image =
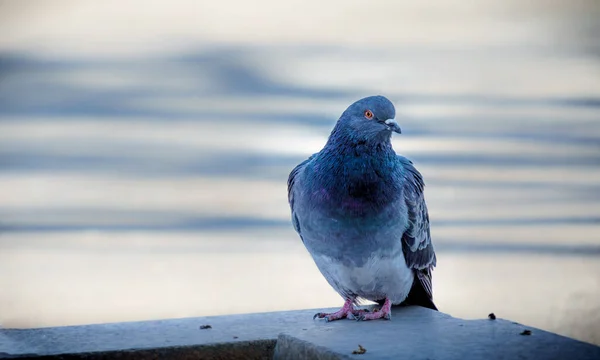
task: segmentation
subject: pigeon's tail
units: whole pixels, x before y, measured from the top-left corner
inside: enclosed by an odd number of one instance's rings
[[[407,298],[403,301],[402,305],[413,305],[420,306],[434,310],[438,310],[432,299],[429,296],[418,280],[415,280]]]

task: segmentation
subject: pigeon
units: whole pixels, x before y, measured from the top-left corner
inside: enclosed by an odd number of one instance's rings
[[[432,295],[432,271],[436,264],[436,256],[431,239],[428,211],[424,197],[424,179],[410,160],[395,153],[391,143],[392,133],[402,133],[395,119],[395,106],[385,96],[372,96],[358,100],[346,109],[336,123],[324,147],[294,168],[288,177],[288,198],[293,226],[320,271],[330,285],[345,301],[341,310],[331,313],[317,313],[315,317],[331,321],[344,318],[360,320],[391,319],[391,305],[416,305],[436,310]],[[366,300],[378,302],[382,307],[372,312],[356,308]]]

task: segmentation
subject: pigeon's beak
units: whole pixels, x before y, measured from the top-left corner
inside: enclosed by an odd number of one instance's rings
[[[388,130],[401,134],[401,129],[397,122],[393,119],[389,119],[384,121],[385,125],[388,127]]]

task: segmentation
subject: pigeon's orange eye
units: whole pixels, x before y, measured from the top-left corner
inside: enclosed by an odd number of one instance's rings
[[[373,114],[370,110],[366,110],[364,114],[365,117],[370,120],[373,118]]]

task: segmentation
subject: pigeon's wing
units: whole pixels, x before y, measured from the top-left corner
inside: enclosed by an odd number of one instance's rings
[[[297,186],[296,182],[298,175],[314,157],[317,154],[314,154],[298,165],[293,169],[289,175],[287,184],[288,186],[288,198],[289,204],[291,209],[292,221],[294,228],[302,238],[300,226],[295,210],[294,201],[294,190],[295,186]]]
[[[403,185],[404,200],[408,210],[408,216],[409,226],[402,236],[402,243],[403,251],[407,266],[415,272],[415,281],[408,300],[430,308],[436,309],[432,299],[432,281],[431,272],[436,263],[436,257],[430,235],[430,228],[428,212],[423,192],[424,188],[424,182],[422,176],[409,159],[398,156],[404,168]]]

